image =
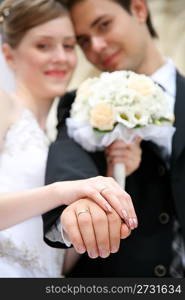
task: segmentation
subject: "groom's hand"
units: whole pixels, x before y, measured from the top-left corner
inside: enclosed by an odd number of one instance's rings
[[[116,141],[106,148],[105,152],[107,161],[107,176],[113,177],[113,166],[117,163],[124,163],[126,170],[126,175],[128,176],[132,174],[133,172],[137,170],[141,162],[142,151],[140,146],[141,140],[141,138],[137,137],[132,143],[128,144],[124,143],[121,139]]]
[[[95,258],[100,257],[104,258],[108,257],[112,253],[116,253],[119,249],[120,243],[120,239],[128,237],[130,234],[130,230],[124,222],[121,219],[117,213],[113,209],[111,213],[107,213],[94,202],[88,199],[81,199],[70,205],[64,210],[61,216],[61,223],[64,230],[67,234],[70,241],[74,247],[77,252],[81,254],[87,251],[90,258]]]

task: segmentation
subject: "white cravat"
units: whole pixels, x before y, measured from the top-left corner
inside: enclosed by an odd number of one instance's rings
[[[161,85],[172,98],[172,103],[173,109],[175,104],[176,88],[176,69],[174,64],[171,59],[167,58],[166,59],[166,63],[154,73],[150,76],[153,80]]]
[[[171,59],[165,57],[166,63],[154,73],[150,76],[152,80],[161,86],[164,90],[170,100],[171,108],[171,112],[174,112],[176,93],[176,69]],[[160,150],[161,156],[168,170],[170,167],[170,159],[172,146],[171,148],[171,149],[164,147],[163,149],[163,146]],[[167,140],[171,141],[171,146],[172,144],[172,139],[171,134]]]

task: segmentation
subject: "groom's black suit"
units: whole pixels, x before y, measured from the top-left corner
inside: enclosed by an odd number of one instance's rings
[[[138,229],[133,231],[130,237],[122,241],[120,249],[117,254],[112,254],[109,258],[105,259],[100,258],[93,260],[84,254],[68,276],[75,277],[142,277],[169,276],[169,267],[172,259],[173,221],[174,216],[177,217],[182,229],[182,234],[185,241],[185,79],[177,73],[177,89],[175,109],[175,124],[177,129],[173,141],[173,149],[171,159],[171,166],[170,171],[166,168],[166,164],[161,157],[159,149],[155,145],[150,142],[142,142],[142,161],[139,169],[127,178],[126,186],[126,190],[132,197],[139,221],[139,225]],[[69,110],[74,98],[74,93],[69,93],[60,102],[58,113],[59,122],[58,129],[59,134],[57,140],[50,148],[46,177],[46,183],[50,183],[58,180],[79,179],[98,175],[99,174],[105,174],[106,165],[104,154],[100,152],[98,153],[90,154],[85,151],[71,139],[67,136],[65,124],[65,119],[69,114]],[[60,215],[63,208],[58,208],[44,215],[44,225],[45,233],[53,225]],[[55,247],[64,247],[59,243],[54,243],[45,238],[46,242]]]

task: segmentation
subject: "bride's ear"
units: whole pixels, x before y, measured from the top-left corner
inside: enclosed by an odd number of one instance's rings
[[[14,51],[10,45],[6,43],[5,42],[2,46],[2,52],[4,56],[6,62],[9,67],[13,70],[14,70]]]

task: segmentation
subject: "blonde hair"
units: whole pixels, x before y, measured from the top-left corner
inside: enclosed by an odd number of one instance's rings
[[[2,38],[2,43],[8,43],[12,48],[16,48],[18,46],[25,34],[29,29],[66,14],[67,10],[62,1],[56,0],[4,0],[0,7],[0,18]]]

